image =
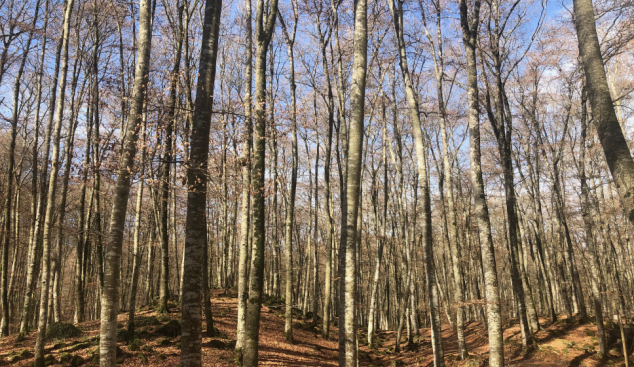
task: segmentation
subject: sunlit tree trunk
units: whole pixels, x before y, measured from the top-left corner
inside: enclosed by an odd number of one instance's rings
[[[577,34],[580,54],[585,74],[588,97],[591,106],[592,116],[605,156],[626,215],[630,222],[634,223],[634,162],[621,128],[613,105],[608,84],[595,23],[595,17],[592,0],[574,0],[574,18]]]
[[[13,90],[13,105],[11,121],[9,150],[6,187],[6,198],[4,210],[4,227],[0,231],[2,235],[0,246],[2,246],[1,263],[2,261],[1,288],[0,296],[2,307],[2,320],[0,326],[0,337],[5,337],[9,335],[8,266],[9,249],[11,234],[11,222],[10,217],[12,213],[11,207],[11,203],[13,199],[13,188],[15,161],[16,140],[18,127],[20,86],[28,55],[34,31],[30,31],[25,48],[15,79]],[[37,23],[40,1],[38,0],[36,5],[33,21],[33,26]],[[15,252],[18,248],[18,243],[14,242]],[[47,0],[45,12],[48,12],[48,6],[49,2]],[[17,212],[20,209],[16,206],[13,211]],[[46,23],[48,20],[48,13],[46,16]],[[40,91],[41,86],[37,88]],[[37,139],[34,144],[37,145]],[[37,173],[33,173],[34,177]]]
[[[581,130],[579,166],[580,173],[581,195],[581,211],[585,228],[586,242],[588,249],[587,253],[590,259],[591,286],[597,329],[597,335],[599,342],[599,355],[605,358],[607,350],[603,311],[602,299],[600,287],[601,277],[600,270],[601,266],[597,256],[598,248],[593,228],[593,220],[591,216],[591,211],[589,197],[589,189],[585,170],[586,150],[587,124],[587,96],[585,84],[582,89],[581,108]]]
[[[431,203],[426,149],[422,132],[419,111],[419,106],[410,76],[403,33],[403,22],[402,1],[396,3],[392,0],[389,4],[391,9],[398,48],[400,69],[405,84],[408,106],[412,124],[412,131],[414,139],[419,182],[422,190],[423,222],[423,248],[424,260],[426,267],[427,289],[430,304],[431,320],[431,337],[434,359],[434,366],[439,367],[444,366],[444,353],[442,343],[440,318],[439,291],[437,286],[436,273],[432,250]]]
[[[255,88],[255,138],[253,162],[253,243],[249,287],[249,299],[246,316],[246,330],[243,342],[243,366],[248,367],[258,366],[258,347],[260,320],[260,312],[264,279],[264,259],[265,231],[265,189],[264,185],[265,175],[266,120],[266,77],[267,55],[273,34],[277,13],[277,0],[272,0],[265,9],[264,0],[258,0],[256,10],[256,31],[255,35],[256,43]]]
[[[241,160],[242,186],[241,220],[238,268],[238,287],[237,328],[236,352],[238,356],[238,359],[242,360],[246,327],[246,312],[248,292],[248,269],[249,231],[251,220],[250,216],[251,200],[251,166],[253,139],[252,104],[252,19],[251,0],[245,0],[245,60],[244,78],[245,82],[244,110],[245,118],[243,130],[243,147]]]
[[[128,303],[128,314],[127,331],[126,340],[134,340],[135,328],[136,296],[141,263],[141,252],[140,245],[142,206],[143,202],[144,182],[147,138],[147,111],[144,111],[141,145],[142,143],[139,170],[139,181],[137,187],[137,191],[134,226],[133,243],[133,250],[132,254],[133,260],[132,270],[130,291]]]
[[[295,71],[294,62],[294,45],[297,27],[298,17],[298,11],[296,1],[293,1],[293,7],[294,15],[292,28],[289,32],[281,15],[280,20],[285,36],[288,49],[289,69],[290,69],[289,80],[291,95],[291,125],[292,157],[291,178],[288,202],[286,207],[285,228],[285,302],[286,306],[285,315],[285,339],[289,342],[293,342],[292,321],[292,259],[293,229],[296,191],[297,183],[298,157],[297,138],[297,124]],[[313,309],[313,314],[317,311]]]
[[[161,195],[160,206],[160,230],[161,256],[161,273],[159,289],[159,294],[160,298],[158,308],[159,313],[169,312],[168,301],[170,297],[169,284],[169,227],[168,229],[169,212],[171,167],[173,163],[173,148],[175,116],[175,112],[177,100],[177,87],[179,83],[179,79],[183,38],[183,23],[182,19],[184,6],[180,1],[177,3],[178,11],[178,28],[174,30],[176,34],[176,46],[170,79],[170,91],[168,113],[166,118],[164,150],[160,172],[160,191]],[[178,260],[176,264],[178,267]]]
[[[130,119],[126,125],[116,180],[109,229],[103,262],[103,281],[101,299],[100,359],[100,367],[114,367],[116,363],[116,341],[117,315],[119,303],[120,273],[120,267],[124,229],[128,200],[130,192],[130,184],[137,148],[137,143],[143,112],[143,107],[147,90],[152,34],[152,9],[150,0],[140,0],[138,47],[130,107]],[[101,260],[100,243],[98,239],[98,255]]]
[[[37,203],[37,208],[29,242],[28,266],[26,284],[26,290],[24,298],[20,327],[20,334],[26,334],[29,330],[29,324],[32,320],[35,306],[33,296],[36,281],[40,268],[41,239],[42,227],[44,223],[45,208],[48,188],[47,182],[51,138],[54,121],[55,111],[52,106],[56,106],[61,55],[63,42],[58,42],[53,77],[50,90],[49,109],[43,152],[44,158],[41,166],[40,181],[38,186]],[[42,71],[39,73],[43,73],[44,64],[42,64]]]
[[[182,306],[181,367],[202,366],[202,306],[202,299],[205,263],[203,259],[207,256],[207,192],[209,143],[215,79],[222,5],[222,0],[207,0],[204,9],[204,19],[198,83],[191,129],[189,165],[187,172],[187,183],[188,187],[183,280]],[[213,330],[213,323],[208,312],[208,332]]]
[[[54,130],[52,139],[53,143],[53,149],[51,157],[52,167],[48,185],[48,190],[46,200],[46,212],[44,218],[42,264],[41,281],[40,304],[38,327],[35,350],[35,367],[44,367],[44,346],[47,328],[49,295],[50,258],[52,238],[52,231],[55,218],[54,217],[57,183],[57,177],[60,167],[60,149],[61,131],[63,119],[66,83],[68,68],[68,53],[71,15],[74,4],[74,0],[68,0],[64,13],[61,41],[62,45],[61,72],[59,90],[59,97],[55,109],[55,119]]]
[[[341,230],[341,248],[345,250],[345,277],[339,281],[344,283],[344,298],[339,300],[343,305],[344,315],[340,315],[340,328],[343,328],[344,340],[339,340],[340,348],[345,354],[339,358],[339,366],[344,367],[356,367],[357,363],[356,297],[357,289],[356,279],[357,273],[356,254],[358,210],[359,206],[361,173],[362,169],[362,153],[365,110],[365,92],[367,68],[367,0],[358,0],[355,5],[355,17],[352,78],[350,101],[350,120],[348,154],[347,160],[346,199],[347,211],[345,227]]]

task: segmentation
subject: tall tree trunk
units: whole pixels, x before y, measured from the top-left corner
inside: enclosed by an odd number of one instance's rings
[[[374,271],[370,293],[370,303],[368,315],[368,347],[374,348],[374,337],[376,310],[381,263],[383,256],[383,250],[386,239],[386,228],[388,200],[388,166],[386,148],[388,142],[387,137],[387,120],[385,114],[385,104],[383,101],[382,106],[382,120],[383,126],[382,131],[383,137],[382,150],[383,178],[384,192],[382,209],[382,216],[379,221],[378,194],[378,188],[375,187],[375,180],[373,175],[373,193],[372,197],[374,213],[375,230],[377,234],[377,245],[376,262],[374,266]]]
[[[45,212],[48,168],[50,160],[50,147],[52,131],[54,122],[55,110],[51,107],[56,105],[59,76],[60,62],[63,42],[58,42],[49,103],[50,109],[48,117],[43,152],[44,158],[41,166],[40,181],[38,186],[37,203],[37,207],[33,227],[30,235],[26,286],[20,326],[20,334],[26,334],[29,330],[29,323],[33,317],[35,305],[33,295],[40,268],[41,239],[42,227],[44,223],[43,219]],[[42,65],[41,75],[45,66]]]
[[[173,145],[174,135],[175,113],[177,98],[177,87],[179,83],[180,66],[183,41],[183,23],[182,19],[184,6],[180,1],[177,5],[178,9],[178,29],[175,30],[177,39],[176,47],[170,79],[170,92],[168,114],[165,130],[164,153],[162,159],[160,178],[160,190],[161,194],[160,207],[161,278],[160,276],[159,294],[160,296],[158,312],[161,313],[169,312],[168,301],[170,297],[169,286],[169,230],[168,226],[169,212],[168,206],[170,199],[170,174],[173,157]],[[176,264],[178,267],[178,260]]]
[[[597,336],[599,340],[599,355],[605,358],[607,350],[602,301],[600,286],[601,276],[600,272],[601,266],[597,256],[598,248],[593,229],[593,221],[591,215],[589,196],[589,190],[585,169],[587,126],[587,94],[585,84],[582,88],[581,109],[581,131],[579,164],[581,191],[581,211],[585,228],[586,240],[586,244],[590,247],[587,252],[590,258],[591,284],[597,329]]]
[[[451,256],[452,276],[454,288],[455,315],[458,346],[458,360],[464,360],[468,355],[464,335],[464,325],[462,304],[464,303],[463,284],[463,275],[460,257],[461,251],[458,237],[455,202],[453,191],[453,177],[449,154],[447,131],[447,120],[443,86],[443,78],[445,77],[441,15],[442,6],[439,2],[434,4],[437,35],[435,41],[427,28],[425,9],[421,5],[422,18],[425,32],[431,46],[434,59],[434,67],[436,79],[436,87],[442,147],[443,168],[446,181],[447,210],[445,215],[448,233],[448,240]]]
[[[418,102],[410,76],[403,32],[403,21],[402,0],[395,4],[393,0],[389,2],[392,13],[399,54],[399,64],[406,89],[406,93],[414,138],[419,180],[422,189],[423,223],[423,251],[426,267],[427,289],[430,304],[431,320],[431,337],[434,359],[434,366],[439,367],[444,366],[444,354],[441,333],[439,296],[432,249],[431,204],[426,148],[424,142],[421,126]]]
[[[593,120],[596,127],[598,136],[603,148],[606,160],[621,200],[621,204],[630,223],[634,223],[634,162],[621,128],[611,98],[599,42],[597,34],[592,0],[574,0],[574,19],[578,38],[579,50],[585,73],[588,97],[589,97]]]
[[[289,197],[286,209],[285,226],[285,306],[285,340],[293,343],[292,318],[292,236],[294,218],[295,202],[297,182],[298,159],[297,138],[297,123],[296,92],[294,58],[294,45],[298,20],[298,9],[296,0],[293,0],[293,24],[290,33],[286,26],[283,18],[280,13],[280,22],[282,26],[286,40],[288,51],[289,67],[290,71],[289,80],[291,95],[291,112],[292,156],[291,179]],[[313,310],[314,315],[317,310]],[[277,162],[277,154],[275,158]]]
[[[264,0],[258,0],[256,11],[256,32],[255,37],[257,41],[256,50],[255,81],[255,142],[253,162],[253,242],[249,288],[249,299],[246,316],[246,330],[243,342],[243,366],[248,367],[258,366],[258,349],[260,314],[264,276],[265,216],[265,196],[264,189],[265,167],[266,127],[266,78],[267,54],[274,30],[277,13],[278,0],[272,0],[268,5],[268,11],[265,10]]]
[[[4,210],[4,228],[0,231],[3,235],[0,239],[2,248],[1,260],[2,264],[1,287],[0,297],[2,306],[2,320],[0,326],[0,337],[5,337],[9,335],[9,316],[8,285],[8,267],[9,247],[11,235],[11,222],[10,217],[12,213],[11,206],[11,202],[13,199],[13,188],[16,144],[18,120],[19,114],[19,97],[20,85],[25,67],[34,31],[30,31],[28,36],[23,55],[15,78],[13,94],[13,104],[10,133],[9,158],[8,156],[6,199]],[[35,6],[35,12],[33,20],[33,26],[35,26],[38,18],[40,1],[38,0]],[[14,251],[18,251],[18,243],[14,241]],[[46,10],[47,14],[49,2],[46,1]],[[14,211],[17,212],[19,209],[16,204]],[[48,23],[48,13],[45,22]],[[37,173],[33,172],[34,178]],[[40,83],[39,91],[41,87],[41,78]]]
[[[150,55],[152,36],[152,2],[148,0],[141,0],[139,19],[138,50],[136,62],[130,110],[131,119],[127,123],[124,132],[125,136],[123,140],[116,181],[109,230],[105,252],[103,271],[103,281],[101,299],[100,359],[100,367],[114,367],[116,363],[116,340],[117,318],[119,303],[120,269],[124,229],[128,198],[130,193],[130,184],[137,148],[137,143],[142,117],[143,107],[146,95],[150,60]],[[101,251],[97,251],[101,262]],[[98,249],[102,246],[98,243]]]
[[[242,186],[241,221],[241,235],[239,247],[238,274],[238,287],[237,328],[236,353],[239,360],[242,360],[242,353],[244,346],[246,327],[246,312],[248,292],[248,277],[249,237],[251,220],[250,216],[251,198],[251,176],[253,137],[252,105],[252,19],[251,0],[245,0],[245,39],[246,43],[245,52],[245,64],[244,77],[245,83],[244,110],[245,118],[243,134],[243,148],[241,160]]]
[[[133,241],[133,251],[132,256],[133,260],[130,290],[128,304],[128,318],[126,340],[134,340],[135,327],[136,298],[141,262],[140,242],[141,228],[141,221],[143,197],[146,153],[147,133],[147,108],[144,112],[143,121],[142,143],[139,170],[139,182],[137,188]]]
[[[344,353],[339,360],[340,367],[357,367],[357,360],[356,323],[357,271],[356,257],[357,229],[362,163],[362,153],[365,110],[365,92],[367,68],[367,0],[357,0],[354,11],[355,16],[353,58],[352,81],[350,99],[350,120],[347,167],[346,192],[346,223],[341,232],[341,248],[345,250],[345,278],[340,280],[344,283],[344,298],[339,300],[344,306],[345,315],[339,315],[344,320],[339,324],[343,331],[344,339],[339,340],[340,348]]]
[[[210,132],[214,92],[214,87],[222,4],[222,0],[206,0],[199,71],[199,76],[192,125],[190,147],[189,166],[187,170],[188,189],[183,280],[181,355],[181,367],[196,367],[202,365],[201,342],[202,323],[201,294],[203,290],[203,275],[205,264],[203,260],[207,255],[207,185]],[[212,320],[208,319],[208,332],[213,329]]]
[[[52,239],[52,234],[57,184],[57,177],[61,163],[59,157],[61,135],[61,131],[64,109],[66,83],[66,79],[68,70],[68,46],[69,41],[71,16],[74,3],[74,0],[68,0],[64,13],[62,32],[62,36],[61,79],[59,87],[59,98],[56,105],[55,112],[55,122],[53,136],[53,149],[51,158],[52,168],[48,184],[48,189],[46,201],[46,212],[44,218],[42,263],[40,305],[38,328],[35,350],[35,367],[44,367],[44,346],[47,327],[49,295],[48,290],[49,286],[50,264],[50,254]]]
[[[508,237],[510,262],[511,282],[514,296],[518,306],[518,315],[524,352],[533,345],[533,336],[527,318],[524,288],[521,279],[519,266],[519,253],[515,207],[516,197],[514,185],[514,175],[512,157],[512,117],[507,110],[508,103],[502,79],[502,74],[501,35],[499,10],[495,4],[493,11],[498,15],[493,19],[496,37],[490,41],[493,66],[493,77],[495,86],[493,99],[491,89],[485,75],[486,89],[486,94],[485,98],[487,114],[495,136],[498,148],[498,152],[501,164],[505,194],[505,207],[508,226],[506,233]]]

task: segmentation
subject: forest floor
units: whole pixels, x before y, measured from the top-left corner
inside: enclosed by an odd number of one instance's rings
[[[513,325],[505,329],[504,336],[506,366],[623,366],[624,362],[620,343],[613,339],[606,359],[600,360],[596,353],[597,348],[596,327],[592,324],[580,324],[577,319],[570,322],[563,320],[551,325],[542,320],[545,329],[536,333],[537,344],[533,351],[525,355],[521,354],[521,338],[518,325]],[[322,338],[318,326],[299,319],[294,321],[294,344],[285,342],[283,309],[279,303],[269,303],[262,308],[259,355],[261,366],[337,366],[338,355],[337,328],[331,327],[330,340]],[[171,328],[180,317],[180,309],[174,308],[170,314],[158,315],[153,309],[143,308],[137,312],[137,340],[126,344],[122,336],[118,344],[117,357],[121,366],[175,366],[179,364],[180,333]],[[219,332],[218,338],[203,337],[203,366],[236,366],[234,352],[237,306],[236,298],[215,292],[211,300],[215,325]],[[413,349],[394,354],[395,332],[378,332],[377,337],[378,348],[372,350],[365,346],[360,347],[360,366],[433,366],[429,329],[421,329],[421,336],[415,338]],[[46,345],[47,356],[51,356],[51,365],[84,366],[98,366],[99,320],[76,324],[82,335],[73,337],[51,336]],[[471,367],[488,365],[488,342],[486,334],[479,323],[469,323],[465,331],[470,358],[465,361],[456,361],[457,346],[456,335],[448,325],[443,328],[443,341],[447,365]],[[24,338],[18,338],[16,334],[0,340],[0,365],[32,366],[36,332],[31,332]],[[120,313],[119,326],[122,331],[127,321],[127,313]]]

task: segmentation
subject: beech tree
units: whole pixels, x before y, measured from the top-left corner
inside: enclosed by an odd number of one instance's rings
[[[207,1],[0,0],[0,338],[34,353],[5,353],[10,363],[76,363],[90,353],[103,366],[137,363],[191,366],[240,364],[248,367],[263,364],[415,365],[543,363],[544,351],[555,348],[562,363],[619,363],[630,355],[633,289],[631,150],[634,91],[632,6],[629,2],[575,0],[570,4],[548,4],[539,0],[376,1],[309,0]],[[86,352],[83,344],[58,343],[55,330],[75,324],[89,339],[99,327],[99,351]],[[564,347],[570,336],[551,337],[564,327],[584,349]],[[161,353],[149,352],[160,343]]]

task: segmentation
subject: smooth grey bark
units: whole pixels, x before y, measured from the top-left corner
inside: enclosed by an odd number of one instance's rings
[[[242,177],[241,229],[240,227],[241,236],[239,245],[238,276],[238,290],[237,329],[236,352],[238,359],[242,360],[242,350],[244,346],[244,342],[246,327],[246,312],[248,292],[248,264],[249,236],[251,220],[250,216],[251,202],[251,173],[253,142],[252,95],[252,17],[251,0],[245,0],[245,44],[244,79],[245,83],[244,110],[245,118],[243,132],[243,146],[242,155],[240,160]]]
[[[8,160],[6,188],[6,198],[4,210],[4,225],[2,229],[2,238],[0,239],[2,247],[1,262],[2,262],[1,287],[0,297],[2,306],[2,320],[0,326],[0,337],[5,337],[9,335],[9,316],[8,285],[8,266],[9,248],[11,236],[11,222],[10,217],[12,212],[11,207],[13,196],[13,188],[16,144],[18,120],[19,114],[19,98],[20,84],[28,56],[33,35],[33,31],[30,31],[27,40],[18,70],[15,79],[13,89],[13,104],[10,132],[9,155]],[[38,0],[35,6],[35,12],[33,20],[33,26],[36,25],[39,13],[39,7],[40,1]],[[18,248],[18,243],[14,242],[15,252]],[[41,91],[41,78],[39,87],[37,91]],[[16,203],[15,213],[17,213],[18,208]],[[45,7],[48,11],[48,0]],[[48,22],[48,13],[46,16],[46,22]],[[33,173],[33,178],[37,174]],[[37,145],[37,139],[34,144]]]
[[[606,340],[600,284],[602,278],[600,273],[601,265],[598,256],[599,249],[596,242],[596,238],[594,233],[589,196],[589,189],[587,181],[585,166],[586,152],[587,122],[587,92],[584,84],[582,88],[581,103],[581,116],[580,120],[581,126],[579,154],[579,168],[581,191],[581,211],[584,224],[586,239],[586,245],[589,247],[587,253],[589,255],[591,276],[591,286],[597,329],[597,337],[599,341],[599,355],[605,358],[607,350]]]
[[[87,132],[84,155],[81,167],[81,182],[79,198],[78,223],[79,233],[76,246],[75,282],[75,300],[74,298],[75,307],[74,322],[77,323],[83,322],[85,318],[85,291],[82,276],[85,264],[84,261],[84,251],[86,247],[86,242],[88,238],[88,232],[86,226],[86,219],[89,214],[85,215],[86,201],[86,190],[90,160],[94,120],[93,120],[91,106],[87,113]],[[97,93],[98,84],[94,83],[97,78],[97,67],[96,69],[98,54],[98,47],[94,47],[93,54],[93,84],[91,94]]]
[[[550,172],[553,190],[553,194],[556,214],[556,218],[563,231],[563,235],[565,246],[563,253],[567,270],[571,280],[571,289],[574,303],[578,310],[579,316],[582,322],[587,321],[587,312],[579,275],[573,250],[573,245],[565,208],[565,198],[563,192],[560,167],[563,156],[564,143],[560,143],[559,148],[555,149],[552,144],[548,144],[552,155],[549,160],[543,148],[542,149],[543,155],[545,159],[546,165]],[[563,127],[564,136],[568,128],[571,111],[571,103],[569,101],[564,118]],[[548,136],[546,130],[542,128],[537,132],[540,142],[542,132],[548,142]],[[569,99],[573,98],[570,92]]]
[[[47,328],[48,314],[49,292],[50,258],[52,238],[52,231],[55,218],[54,217],[55,204],[57,184],[57,177],[60,167],[60,149],[61,131],[63,119],[66,84],[68,69],[68,49],[70,30],[70,24],[72,11],[74,4],[74,0],[68,0],[64,13],[62,29],[62,39],[61,74],[60,78],[59,93],[60,98],[57,101],[55,109],[55,119],[53,137],[52,136],[53,148],[51,158],[52,167],[48,185],[48,191],[46,197],[46,212],[44,218],[42,250],[42,262],[40,304],[38,327],[35,350],[35,360],[34,365],[37,367],[44,367],[44,346]]]
[[[519,235],[518,239],[519,251],[518,251],[520,263],[520,273],[522,278],[522,282],[525,289],[527,313],[528,319],[532,329],[536,332],[541,330],[535,305],[530,280],[528,276],[527,264],[528,260],[526,248],[528,244],[524,243],[525,239],[525,231],[523,222],[520,216],[519,210],[516,205],[516,215],[518,219],[517,223]]]
[[[37,208],[29,243],[28,266],[25,292],[20,325],[20,334],[26,334],[29,330],[29,324],[33,317],[35,305],[34,303],[33,294],[40,269],[41,244],[41,235],[44,222],[43,218],[45,213],[48,168],[50,160],[50,145],[55,112],[54,108],[50,108],[44,141],[42,169],[40,173],[40,181],[38,186],[37,201]],[[58,42],[49,102],[49,106],[56,106],[59,78],[60,62],[63,42]],[[39,74],[43,73],[44,63]]]
[[[280,13],[280,21],[286,40],[288,51],[289,68],[290,72],[289,77],[289,81],[291,93],[291,126],[292,156],[291,179],[288,202],[287,202],[285,222],[285,276],[286,280],[285,293],[285,338],[287,342],[293,342],[292,321],[292,242],[297,181],[298,159],[296,89],[295,78],[294,55],[294,46],[298,21],[298,9],[296,0],[292,1],[293,9],[293,23],[290,33]],[[310,251],[310,235],[309,233],[308,246],[308,251]],[[314,308],[313,316],[317,310]]]
[[[147,103],[143,118],[143,125],[141,154],[139,163],[139,181],[137,185],[137,191],[134,226],[133,241],[133,249],[132,256],[133,260],[132,269],[131,282],[128,301],[128,318],[126,340],[134,340],[135,327],[136,298],[141,262],[140,242],[141,230],[141,222],[143,198],[146,153],[147,125]]]
[[[469,7],[466,0],[460,0],[459,5],[463,44],[465,49],[467,80],[469,131],[472,194],[475,206],[479,235],[485,291],[489,345],[489,365],[493,367],[500,367],[504,365],[504,350],[499,285],[495,255],[491,232],[491,227],[482,173],[478,86],[476,52],[480,15],[480,0],[475,0],[472,7],[472,14],[469,18]]]
[[[374,347],[374,333],[376,321],[375,322],[376,313],[380,272],[384,246],[385,244],[389,186],[388,185],[388,169],[386,148],[387,142],[387,120],[385,114],[385,104],[383,101],[382,106],[382,119],[383,125],[382,132],[383,136],[382,151],[383,175],[383,182],[384,186],[383,191],[383,196],[382,215],[379,221],[378,194],[378,189],[376,186],[375,172],[373,175],[372,187],[373,185],[372,196],[375,233],[377,233],[377,243],[376,262],[374,266],[374,270],[370,294],[370,303],[368,315],[368,329],[367,333],[368,339],[368,345],[370,348]]]
[[[502,76],[503,58],[500,40],[505,24],[501,24],[500,15],[500,10],[495,2],[492,7],[492,12],[497,15],[491,19],[493,26],[490,32],[491,37],[489,43],[493,74],[494,91],[490,85],[485,74],[484,79],[486,87],[485,100],[486,112],[496,140],[501,165],[505,195],[505,211],[508,225],[505,232],[508,237],[511,279],[513,294],[517,302],[519,319],[523,348],[526,352],[533,344],[533,335],[529,324],[527,315],[524,289],[520,275],[519,264],[517,225],[517,219],[515,211],[516,195],[514,185],[514,174],[512,158],[512,117],[507,109],[508,103]]]
[[[179,83],[180,68],[184,34],[183,33],[183,12],[184,6],[180,1],[177,3],[178,13],[178,27],[175,31],[176,35],[176,46],[170,79],[170,91],[168,112],[166,120],[164,146],[164,150],[160,172],[160,191],[161,195],[160,206],[160,227],[161,261],[161,274],[159,288],[159,298],[158,313],[164,313],[169,312],[168,301],[170,297],[169,286],[169,251],[168,204],[170,200],[170,175],[173,158],[173,145],[174,135],[175,113],[177,98],[177,87]],[[178,259],[176,263],[178,266]]]
[[[79,72],[81,71],[80,58],[78,57],[74,62],[70,94],[70,113],[69,120],[70,126],[67,128],[63,154],[64,166],[61,191],[57,213],[56,244],[53,255],[52,270],[54,274],[53,295],[53,322],[60,322],[61,318],[61,282],[62,256],[62,247],[64,243],[64,222],[66,213],[68,186],[72,161],[75,133],[77,128],[78,120],[79,106],[76,106],[76,99],[82,100],[87,79],[85,78],[78,97],[76,94],[76,90]],[[80,43],[79,31],[76,38],[76,44]]]
[[[325,241],[326,254],[324,276],[324,301],[322,317],[322,338],[329,339],[332,298],[332,278],[333,270],[332,266],[333,262],[334,220],[331,206],[332,202],[331,195],[332,191],[331,178],[332,146],[332,141],[334,125],[334,98],[330,76],[330,70],[327,55],[327,44],[325,35],[321,28],[321,21],[316,17],[315,22],[318,30],[321,49],[321,60],[326,83],[327,101],[328,125],[328,134],[326,139],[326,143],[324,161],[324,186],[325,210],[327,217],[327,233]],[[333,27],[336,27],[336,12]]]
[[[423,221],[423,250],[426,272],[427,292],[430,304],[431,328],[431,338],[435,367],[445,366],[442,342],[439,297],[432,247],[432,232],[431,203],[426,148],[421,127],[419,106],[415,91],[410,76],[403,34],[403,23],[402,0],[395,3],[391,0],[389,3],[392,10],[394,27],[398,46],[399,64],[406,91],[409,112],[412,123],[412,132],[414,139],[419,181],[422,191]]]
[[[142,122],[143,108],[147,90],[152,34],[152,0],[140,0],[138,47],[130,107],[130,118],[126,124],[118,166],[108,237],[103,257],[103,282],[101,296],[100,360],[100,367],[114,367],[116,363],[116,340],[117,318],[119,303],[120,271],[124,229],[127,206],[130,190],[130,184],[137,148],[137,142],[139,135],[139,128]],[[99,259],[102,253],[98,248]]]
[[[341,233],[340,251],[345,251],[345,261],[344,278],[339,281],[344,283],[343,287],[344,291],[343,298],[338,301],[345,306],[339,308],[346,312],[340,316],[340,327],[344,338],[339,340],[340,350],[344,352],[339,359],[339,367],[357,367],[357,320],[356,316],[357,276],[357,266],[356,262],[358,213],[360,196],[360,186],[362,167],[362,153],[365,110],[365,94],[367,67],[367,0],[358,0],[355,4],[354,34],[352,80],[350,96],[350,124],[348,138],[348,148],[346,177],[346,221]]]
[[[634,222],[634,162],[621,128],[614,108],[606,75],[596,28],[593,5],[592,0],[574,0],[574,20],[578,39],[579,51],[584,70],[588,96],[590,103],[593,121],[600,141],[602,145],[605,157],[619,195],[626,216],[630,222]]]
[[[202,42],[200,58],[199,75],[191,129],[189,165],[187,169],[187,180],[188,190],[184,258],[182,304],[181,367],[202,366],[202,306],[202,299],[205,264],[203,259],[207,256],[207,192],[209,144],[215,80],[222,5],[222,0],[207,0],[205,4]],[[208,318],[208,332],[213,330],[213,321]],[[206,317],[212,317],[209,312]]]
[[[441,19],[441,6],[440,2],[434,4],[437,35],[435,41],[428,30],[425,11],[421,1],[421,11],[425,33],[431,46],[434,64],[440,128],[442,143],[442,152],[444,175],[447,182],[446,188],[447,206],[446,219],[448,231],[448,241],[452,259],[451,263],[454,287],[453,293],[454,295],[455,309],[454,313],[456,321],[455,325],[457,333],[458,345],[458,360],[464,360],[468,355],[464,334],[464,325],[462,304],[464,303],[462,267],[460,263],[460,257],[461,251],[458,236],[455,203],[453,191],[453,177],[449,154],[447,132],[447,120],[443,86],[443,80],[445,76],[444,65],[443,42]]]
[[[246,316],[246,329],[243,342],[243,367],[253,367],[258,365],[258,349],[260,314],[264,277],[265,218],[265,194],[264,189],[265,167],[266,127],[266,75],[267,55],[275,27],[278,0],[273,0],[266,5],[269,9],[265,10],[265,0],[258,0],[256,10],[256,33],[255,96],[256,100],[255,109],[255,138],[253,162],[253,239],[251,265],[249,285],[249,299]]]

